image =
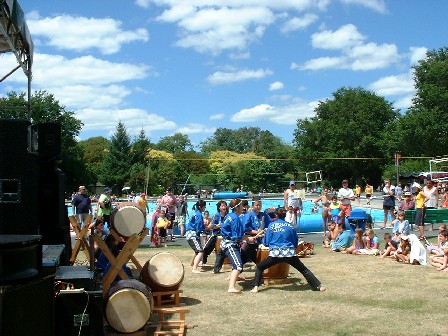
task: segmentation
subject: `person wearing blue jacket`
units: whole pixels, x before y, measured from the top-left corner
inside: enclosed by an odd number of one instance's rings
[[[200,232],[204,230],[204,223],[202,214],[206,207],[206,202],[203,200],[199,200],[195,206],[195,212],[193,216],[191,216],[189,221],[186,227],[186,238],[190,246],[194,251],[196,255],[193,264],[192,273],[199,273],[201,272],[197,269],[199,264],[203,257],[203,248],[200,237]]]
[[[315,276],[300,260],[296,253],[296,249],[298,245],[298,237],[297,232],[292,225],[284,220],[287,212],[285,208],[278,208],[275,213],[276,214],[277,220],[271,223],[266,230],[265,236],[262,243],[270,248],[269,256],[257,265],[252,292],[258,292],[261,283],[263,271],[268,268],[282,262],[287,263],[295,268],[303,275],[313,291],[325,291],[326,288],[322,286],[320,281]]]
[[[203,265],[207,263],[208,256],[212,253],[216,246],[216,242],[221,231],[221,226],[228,212],[227,202],[223,201],[219,201],[217,204],[217,213],[213,216],[212,223],[212,232],[211,236],[207,241],[204,247],[204,253],[202,261]],[[224,257],[223,260],[224,262]]]
[[[262,211],[262,203],[260,199],[255,199],[252,204],[252,211],[248,212],[243,216],[242,221],[244,227],[244,231],[247,236],[254,236],[258,234],[262,230],[270,224],[270,218],[268,214]],[[257,251],[258,247],[261,242],[261,238],[259,238],[253,243],[247,243],[243,245],[242,252],[242,258],[244,263],[248,261],[256,262]]]
[[[221,248],[229,259],[232,265],[232,270],[229,279],[229,284],[228,293],[240,294],[242,292],[236,288],[236,282],[243,269],[243,264],[241,256],[241,244],[244,233],[244,229],[240,217],[243,211],[242,199],[236,198],[229,203],[229,208],[233,211],[227,215],[221,227],[221,236],[222,234]],[[253,242],[255,237],[249,237],[249,241]]]

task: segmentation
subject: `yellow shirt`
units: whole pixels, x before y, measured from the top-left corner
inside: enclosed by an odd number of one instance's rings
[[[415,200],[416,208],[423,208],[426,198],[423,192],[419,192],[416,196]]]
[[[361,187],[357,186],[359,187],[356,187],[355,192],[355,194],[360,195],[361,193]]]
[[[365,192],[367,194],[372,194],[372,189],[369,185],[369,187],[366,187]]]

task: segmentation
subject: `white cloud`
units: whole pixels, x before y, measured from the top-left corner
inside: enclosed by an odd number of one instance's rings
[[[419,61],[426,58],[426,54],[428,50],[427,48],[423,47],[411,47],[409,48],[410,52],[410,57],[409,55],[411,65],[417,65]]]
[[[68,86],[52,87],[46,87],[45,89],[53,94],[60,102],[62,104],[72,109],[81,109],[88,108],[97,109],[114,108],[122,104],[125,97],[126,97],[132,92],[124,86],[118,85],[100,86],[86,85],[66,85]]]
[[[347,61],[348,60],[344,57],[322,57],[314,59],[305,62],[301,68],[303,70],[318,70],[329,69],[333,68],[344,69],[348,68]]]
[[[352,5],[353,4],[364,6],[371,9],[383,14],[387,13],[386,5],[384,0],[339,0],[343,3]]]
[[[394,96],[408,94],[415,92],[414,83],[411,73],[400,74],[400,75],[384,77],[368,85],[368,89],[373,91],[382,96]]]
[[[209,119],[212,120],[220,120],[224,119],[225,115],[226,114],[221,113],[219,114],[215,114],[210,116]]]
[[[33,37],[42,38],[46,42],[42,42],[58,49],[74,50],[78,52],[95,49],[97,49],[103,54],[112,54],[118,52],[121,48],[123,44],[134,42],[145,42],[149,40],[149,35],[146,29],[141,28],[133,31],[127,30],[123,30],[121,21],[116,20],[109,18],[100,19],[94,18],[78,17],[67,15],[61,15],[53,17],[41,18],[34,13],[27,21],[28,26],[33,33]]]
[[[263,69],[253,70],[245,69],[237,71],[230,72],[226,72],[218,71],[207,77],[207,81],[212,84],[217,85],[232,83],[253,79],[261,79],[273,74],[272,70],[267,69]]]
[[[398,50],[396,46],[392,44],[383,44],[379,45],[375,43],[370,43],[360,46],[356,46],[350,50],[347,54],[349,56],[352,70],[356,71],[361,70],[372,70],[384,68],[388,67],[392,63],[399,61],[400,57]]]
[[[312,35],[312,43],[313,47],[328,50],[341,50],[340,56],[329,56],[312,59],[305,62],[301,67],[302,70],[343,69],[349,69],[355,71],[363,71],[379,69],[383,69],[400,60],[402,56],[399,54],[397,46],[393,44],[389,44],[365,43],[366,37],[359,33],[356,26],[349,24],[341,27],[335,31],[326,30]]]
[[[145,8],[149,8],[149,7],[151,0],[136,0],[135,3],[138,6]]]
[[[316,33],[311,36],[312,44],[314,48],[326,49],[337,50],[342,50],[356,46],[362,44],[366,37],[359,33],[356,26],[352,24],[342,25],[337,31],[326,30]]]
[[[317,107],[318,101],[308,102],[298,99],[297,101],[289,105],[277,106],[272,106],[268,104],[262,104],[246,109],[241,110],[233,115],[230,120],[233,122],[244,123],[266,120],[275,124],[288,125],[295,125],[298,119],[302,119],[311,117],[315,115],[314,110]]]
[[[306,28],[318,19],[318,17],[316,14],[308,13],[301,17],[302,18],[296,17],[292,18],[283,24],[282,28],[281,26],[281,30],[284,34],[285,33],[302,29]]]
[[[281,82],[277,81],[272,83],[271,83],[269,87],[269,91],[273,91],[282,89],[284,88],[284,84]]]
[[[393,104],[396,109],[405,110],[406,110],[413,105],[412,99],[414,98],[414,95],[407,95],[394,102],[394,104]]]
[[[59,55],[35,54],[33,72],[33,84],[39,87],[73,85],[81,84],[84,85],[102,85],[133,80],[147,78],[149,71],[149,67],[142,64],[138,65],[126,63],[116,63],[99,59],[92,56],[85,56],[69,59]]]
[[[179,128],[176,132],[178,132],[184,134],[191,134],[206,133],[211,134],[215,132],[217,128],[213,127],[207,127],[204,125],[192,123],[191,123]]]
[[[137,135],[142,128],[148,135],[151,131],[162,130],[174,130],[177,126],[175,122],[167,120],[163,117],[140,109],[83,109],[76,112],[76,117],[80,119],[84,124],[83,131],[96,130],[104,130],[113,131],[120,120],[125,126],[130,135]]]
[[[210,53],[215,55],[219,54],[222,50],[244,50],[248,44],[260,38],[264,33],[265,27],[270,25],[274,20],[274,15],[270,10],[260,7],[256,7],[235,9],[223,7],[225,8],[208,8],[198,11],[191,15],[182,18],[178,25],[183,29],[183,35],[176,43],[177,47],[192,48],[201,53]]]

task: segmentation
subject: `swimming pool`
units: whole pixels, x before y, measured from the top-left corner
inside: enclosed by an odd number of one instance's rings
[[[303,200],[303,211],[298,223],[298,231],[301,233],[307,233],[322,232],[322,221],[321,208],[319,208],[318,213],[310,213],[314,205],[314,202],[309,200]],[[262,199],[262,205],[263,209],[276,208],[283,205],[283,199]],[[382,210],[367,208],[361,208],[367,211],[365,212],[371,215],[373,222],[383,222],[384,214]],[[210,211],[210,216],[214,216],[217,211],[216,205],[220,200],[206,200],[206,210]],[[156,206],[155,202],[148,203],[149,211],[146,222],[146,227],[150,228],[152,223],[151,224],[152,214],[155,212]],[[190,200],[192,201],[187,201],[189,214],[194,213],[193,207],[197,200]],[[180,232],[178,228],[176,228],[173,234],[178,235]],[[68,206],[69,215],[72,215],[72,207]],[[94,210],[97,204],[93,204]],[[353,207],[357,209],[361,207]],[[231,201],[227,201],[228,204]]]

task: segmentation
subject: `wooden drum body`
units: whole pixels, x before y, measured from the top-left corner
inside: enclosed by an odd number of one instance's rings
[[[114,230],[122,237],[130,237],[133,233],[138,234],[144,230],[146,223],[145,213],[143,209],[135,203],[131,202],[123,202],[114,209],[111,214],[111,225]]]
[[[267,269],[263,272],[262,278],[265,279],[283,279],[288,277],[289,273],[289,267],[290,265],[286,263],[280,263],[278,264],[273,266]],[[264,246],[260,245],[257,252],[257,264],[258,264],[269,256],[269,248],[268,248]]]
[[[166,252],[162,252],[155,255],[149,260],[144,265],[140,275],[140,280],[155,292],[173,291],[178,290],[184,277],[184,266],[178,257],[173,254]]]
[[[119,332],[130,333],[137,331],[145,326],[151,316],[153,308],[153,300],[151,290],[145,285],[137,280],[121,280],[114,286],[109,289],[106,299],[105,316],[110,326]]]

